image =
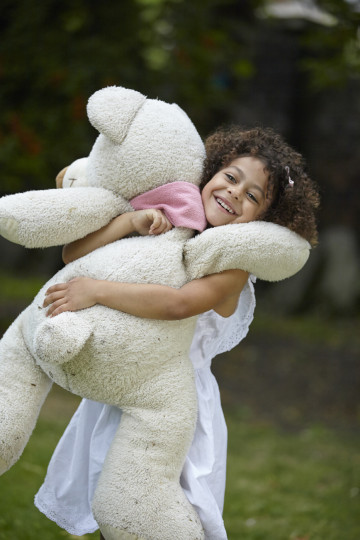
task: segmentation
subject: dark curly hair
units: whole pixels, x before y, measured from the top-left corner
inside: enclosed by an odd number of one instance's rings
[[[259,219],[275,223],[284,226],[297,233],[307,240],[312,246],[316,246],[318,237],[315,213],[319,205],[319,194],[317,186],[309,177],[305,171],[305,163],[303,157],[286,143],[281,136],[269,128],[261,128],[245,129],[239,126],[221,127],[205,140],[206,156],[200,189],[204,187],[218,171],[227,166],[235,159],[244,156],[256,157],[262,161],[269,176],[268,183],[268,196],[271,200],[269,207]],[[293,180],[293,185],[289,180]]]

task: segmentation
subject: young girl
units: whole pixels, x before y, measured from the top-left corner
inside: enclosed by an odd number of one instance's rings
[[[230,270],[189,282],[179,289],[158,285],[120,283],[81,278],[49,288],[45,302],[50,317],[67,310],[79,310],[99,303],[140,317],[173,320],[199,315],[190,353],[195,370],[198,399],[198,419],[193,442],[186,459],[181,478],[181,484],[189,500],[196,509],[202,522],[207,540],[226,540],[227,536],[222,518],[225,486],[227,433],[217,383],[210,369],[212,357],[235,347],[246,335],[254,314],[255,300],[252,276],[241,270]],[[270,129],[243,130],[237,127],[219,130],[206,140],[207,155],[201,185],[202,202],[209,227],[260,220],[270,221],[288,227],[315,245],[317,240],[315,212],[319,199],[316,187],[305,172],[303,158]],[[72,534],[79,535],[95,531],[98,527],[92,515],[91,502],[101,467],[121,417],[121,411],[117,408],[87,400],[83,400],[60,441],[50,462],[46,478],[35,499],[37,508]],[[142,234],[162,234],[172,227],[161,211],[146,210],[121,215],[99,231],[64,247],[63,257],[66,264],[101,246],[135,232]]]

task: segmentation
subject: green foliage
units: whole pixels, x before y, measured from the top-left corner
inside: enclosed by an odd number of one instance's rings
[[[2,4],[0,27],[2,31],[1,50],[1,79],[0,100],[2,115],[0,136],[5,143],[0,146],[0,162],[3,173],[2,192],[15,191],[20,188],[52,187],[56,172],[74,159],[88,154],[95,135],[86,118],[86,100],[92,92],[106,85],[117,84],[135,86],[142,69],[142,61],[136,37],[139,21],[139,15],[136,5],[129,1],[113,3],[109,9],[109,4],[83,0],[58,2],[49,0],[35,5],[27,0],[19,0],[15,3],[5,0]]]
[[[1,107],[0,150],[0,164],[2,171],[1,192],[6,193],[23,189],[53,187],[55,173],[76,158],[88,154],[96,135],[86,119],[86,101],[95,90],[108,85],[121,85],[135,88],[149,96],[176,101],[194,115],[200,129],[208,129],[212,111],[224,107],[229,110],[240,80],[251,76],[253,69],[251,59],[245,51],[246,26],[250,11],[246,3],[241,6],[232,1],[202,0],[197,3],[174,0],[124,0],[110,4],[88,0],[66,1],[47,0],[35,5],[28,0],[3,0],[0,16],[1,41],[0,50],[0,103]]]
[[[253,17],[252,11],[248,3],[238,3],[233,1],[201,0],[197,3],[180,1],[162,2],[162,9],[157,12],[157,16],[146,36],[144,46],[148,59],[148,69],[154,69],[154,82],[164,99],[174,100],[184,106],[202,133],[207,132],[214,126],[214,118],[219,117],[221,122],[230,120],[234,105],[244,92],[244,84],[254,73],[251,37],[253,33],[252,25]]]
[[[360,13],[355,10],[354,4],[345,0],[322,0],[319,5],[336,17],[337,24],[328,28],[317,26],[310,26],[305,33],[302,42],[306,53],[301,62],[302,67],[308,74],[311,88],[316,91],[321,91],[330,88],[340,88],[348,85],[350,80],[360,80]]]
[[[348,86],[356,96],[360,70],[359,31],[359,14],[347,0],[318,0],[318,5],[338,19],[336,26],[326,27],[302,20],[272,20],[258,18],[258,9],[266,0],[199,0],[192,2],[181,0],[123,0],[111,3],[92,0],[47,0],[35,4],[29,0],[3,0],[0,15],[0,155],[1,179],[0,194],[53,187],[56,173],[75,159],[88,154],[98,133],[90,125],[86,116],[86,100],[96,90],[108,85],[121,85],[136,89],[151,97],[177,103],[186,110],[203,137],[220,124],[235,121],[265,123],[283,131],[290,143],[309,154],[313,162],[323,147],[329,156],[328,145],[337,148],[337,135],[325,128],[327,135],[319,144],[320,105],[325,102],[331,112],[338,109],[342,124],[348,128],[342,139],[344,148],[352,149],[358,129],[345,110],[351,98],[341,97],[337,108],[338,90]],[[323,180],[329,193],[328,174],[325,167],[319,167],[319,184]],[[356,161],[352,162],[346,155],[345,161],[351,171],[356,170]],[[354,97],[349,109],[356,118],[357,103]],[[343,185],[349,185],[353,172],[345,173]],[[334,89],[334,107],[328,97],[330,89]]]

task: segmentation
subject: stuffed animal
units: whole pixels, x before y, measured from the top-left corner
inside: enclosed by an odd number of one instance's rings
[[[65,266],[41,289],[30,306],[21,313],[4,335],[0,343],[0,473],[5,472],[20,456],[35,426],[40,409],[53,382],[77,395],[121,407],[123,416],[102,470],[93,501],[94,514],[105,539],[199,540],[204,537],[202,527],[196,512],[187,500],[179,484],[180,473],[194,432],[197,408],[193,372],[188,353],[196,321],[195,317],[178,321],[163,321],[142,319],[98,305],[76,312],[67,312],[49,319],[43,306],[44,295],[49,286],[81,276],[114,281],[165,284],[178,288],[191,279],[230,268],[242,268],[263,279],[279,280],[296,273],[306,261],[309,254],[309,243],[283,227],[261,222],[212,228],[194,238],[191,228],[177,227],[163,235],[126,238],[103,247]],[[176,180],[198,186],[204,157],[203,143],[187,115],[176,105],[149,99],[135,91],[117,87],[109,87],[95,93],[88,102],[88,119],[100,133],[87,159],[70,167],[64,181],[65,188],[30,192],[3,197],[0,201],[0,232],[5,238],[28,247],[43,247],[68,243],[102,227],[118,214],[132,209],[130,199]]]

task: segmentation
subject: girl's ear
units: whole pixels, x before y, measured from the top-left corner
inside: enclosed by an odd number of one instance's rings
[[[134,90],[114,86],[102,89],[94,93],[89,99],[87,107],[87,111],[88,117],[91,123],[99,132],[107,137],[117,144],[121,144],[127,133],[134,118],[146,100],[145,96]]]

